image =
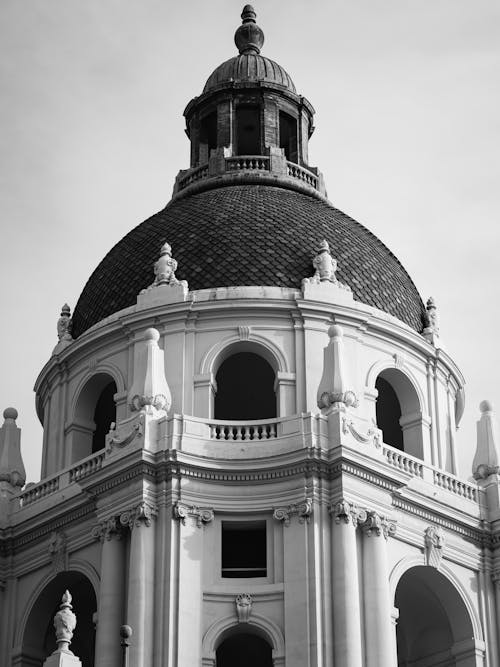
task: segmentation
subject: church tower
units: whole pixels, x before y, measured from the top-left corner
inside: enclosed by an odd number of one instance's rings
[[[500,630],[500,519],[497,445],[491,404],[482,402],[473,482],[458,476],[455,434],[464,409],[464,378],[440,341],[436,304],[430,298],[425,306],[409,275],[389,249],[366,228],[330,204],[320,170],[309,164],[308,143],[314,129],[314,109],[282,66],[262,55],[264,36],[252,7],[246,4],[234,40],[239,53],[217,67],[184,111],[190,148],[189,168],[179,171],[168,206],[132,230],[110,250],[86,283],[72,315],[66,304],[57,323],[58,342],[36,381],[36,409],[44,428],[41,482],[26,486],[15,409],[7,408],[0,432],[0,664],[9,667],[75,666],[120,667],[126,654],[131,667],[497,667]]]

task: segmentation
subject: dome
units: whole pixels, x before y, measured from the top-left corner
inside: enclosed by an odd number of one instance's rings
[[[279,64],[268,58],[256,53],[244,53],[230,59],[218,66],[209,77],[203,89],[204,94],[216,88],[224,86],[232,82],[264,82],[277,85],[296,93],[296,88],[291,78],[285,70]]]
[[[153,282],[153,264],[157,260],[161,246],[167,241],[172,247],[172,255],[179,262],[175,277],[188,281],[190,290],[232,286],[277,286],[300,289],[302,278],[313,275],[312,259],[320,242],[326,238],[338,263],[337,277],[351,288],[355,299],[391,314],[418,332],[422,331],[422,318],[425,311],[417,289],[403,267],[386,246],[362,225],[335,208],[321,196],[270,185],[244,183],[206,189],[174,198],[166,207],[129,232],[105,257],[89,279],[79,299],[73,315],[73,336],[78,336],[104,318],[135,303],[138,293]]]

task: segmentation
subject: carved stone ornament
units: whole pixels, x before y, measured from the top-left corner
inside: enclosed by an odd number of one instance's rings
[[[136,422],[131,425],[129,429],[123,432],[117,431],[116,422],[111,422],[110,430],[106,437],[106,449],[107,453],[111,453],[116,448],[121,449],[132,443],[137,438],[141,438],[144,434],[144,417],[141,413],[138,417]]]
[[[57,643],[58,647],[54,653],[68,653],[73,655],[69,648],[77,622],[76,617],[72,610],[72,604],[71,606],[72,597],[68,590],[66,590],[62,597],[62,603],[59,610],[54,617],[54,625]]]
[[[289,526],[293,516],[297,516],[299,520],[299,523],[310,522],[310,517],[313,511],[312,498],[305,498],[303,502],[296,504],[292,504],[285,507],[279,507],[274,509],[273,514],[273,518],[284,523],[285,526]]]
[[[159,287],[178,286],[182,286],[187,290],[188,284],[186,280],[180,281],[178,280],[175,275],[178,265],[177,261],[172,256],[172,250],[170,244],[166,242],[161,249],[159,258],[154,265],[154,269],[155,281],[146,289],[141,291],[141,295],[152,289]]]
[[[252,611],[252,607],[253,601],[251,595],[247,593],[241,593],[235,598],[236,612],[239,623],[248,623]]]
[[[340,403],[343,404],[347,407],[352,407],[356,408],[360,405],[355,393],[351,390],[343,392],[323,392],[318,400],[318,408],[328,408],[333,405]]]
[[[383,439],[382,432],[375,424],[369,428],[365,435],[355,429],[353,420],[344,417],[342,420],[342,431],[344,435],[352,435],[356,441],[362,444],[372,444],[377,448],[381,448]]]
[[[110,541],[114,537],[117,539],[121,539],[123,532],[123,528],[119,521],[118,517],[112,517],[98,523],[92,530],[92,535],[95,539],[99,539],[101,541]]]
[[[144,501],[137,506],[127,510],[120,515],[120,524],[123,526],[128,526],[131,531],[133,528],[143,525],[148,527],[151,526],[153,519],[157,516],[158,512],[157,507]]]
[[[60,573],[68,570],[67,538],[63,531],[59,532],[54,531],[50,536],[48,550],[52,560],[52,569],[54,573]]]
[[[339,282],[335,274],[337,267],[337,260],[331,256],[329,245],[327,241],[324,239],[316,250],[317,253],[312,262],[315,272],[312,277],[303,279],[302,284],[318,284],[324,282],[328,282],[334,284],[339,287],[350,291],[349,287]]]
[[[180,502],[177,502],[173,509],[174,517],[179,520],[185,526],[188,518],[190,518],[194,520],[198,528],[201,528],[203,524],[210,523],[214,518],[214,513],[213,509],[204,507],[199,507],[192,505],[191,506]]]
[[[169,411],[171,404],[171,395],[165,375],[164,358],[163,350],[157,345],[161,335],[156,328],[148,328],[144,332],[141,340],[137,341],[134,347],[134,380],[129,394],[128,403],[132,411],[141,411],[152,415],[157,411]]]
[[[57,328],[58,342],[53,351],[52,354],[56,354],[60,352],[73,342],[73,339],[71,334],[72,328],[71,310],[68,304],[64,304],[62,307],[60,316],[57,322]]]
[[[351,503],[345,500],[342,500],[330,506],[329,513],[333,516],[335,523],[339,524],[342,522],[347,524],[352,523],[355,527],[365,522],[367,517],[366,511]]]
[[[430,297],[426,304],[426,309],[424,317],[424,328],[422,334],[426,339],[429,342],[435,346],[439,346],[439,327],[436,304],[432,296]]]
[[[367,515],[365,520],[361,525],[363,531],[368,537],[375,536],[379,536],[383,535],[385,539],[396,534],[396,523],[374,511],[367,511]]]
[[[443,549],[446,540],[444,532],[441,526],[436,526],[432,525],[427,527],[424,534],[426,564],[439,569],[443,553]]]

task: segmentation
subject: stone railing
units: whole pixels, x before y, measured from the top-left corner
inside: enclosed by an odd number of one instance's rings
[[[185,175],[179,178],[177,185],[177,188],[179,191],[184,189],[194,183],[198,181],[207,177],[209,171],[208,164],[206,164],[191,170]]]
[[[284,175],[297,180],[319,191],[324,192],[321,180],[315,173],[304,167],[286,160],[284,156],[254,155],[226,156],[212,156],[208,163],[181,173],[177,178],[174,190],[175,194],[200,181],[214,177],[220,177],[226,174],[240,174],[246,172],[259,172],[263,175],[271,173],[279,177]]]
[[[270,158],[267,156],[236,156],[236,157],[225,158],[225,167],[226,171],[256,170],[263,170],[270,171]]]
[[[21,506],[25,507],[59,490],[60,476],[58,475],[42,481],[42,482],[29,486],[17,496],[20,502]]]
[[[450,473],[443,471],[425,463],[419,459],[394,448],[389,445],[383,444],[382,448],[383,454],[389,465],[400,470],[405,473],[425,480],[440,488],[460,497],[473,502],[478,502],[479,498],[478,486],[476,484],[462,480]]]
[[[210,438],[215,440],[252,441],[273,439],[278,437],[278,424],[280,420],[277,419],[273,420],[263,420],[262,422],[222,421],[213,421],[209,423],[210,431]]]
[[[304,168],[295,163],[287,161],[287,165],[288,175],[292,177],[303,181],[314,188],[319,189],[318,177],[313,173],[307,169]]]
[[[77,464],[69,470],[69,479],[70,483],[77,482],[91,475],[101,469],[105,454],[104,449],[91,457]]]

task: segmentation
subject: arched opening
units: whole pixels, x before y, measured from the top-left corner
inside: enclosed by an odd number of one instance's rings
[[[73,463],[94,453],[104,448],[106,435],[109,431],[112,422],[116,422],[116,407],[114,396],[117,392],[116,383],[110,375],[103,373],[98,373],[88,380],[77,398],[73,419],[68,428],[69,448],[70,452],[69,463]]]
[[[218,148],[217,147],[217,112],[213,111],[203,118],[201,119],[200,126],[200,164],[206,163],[209,159],[211,150]]]
[[[418,566],[410,569],[400,578],[395,595],[395,605],[399,611],[399,618],[396,626],[398,667],[404,667],[424,665],[427,667],[442,666],[476,667],[480,664],[475,646],[473,627],[467,608],[459,593],[447,578],[432,566]]]
[[[214,419],[240,421],[271,419],[277,417],[277,404],[274,386],[275,378],[274,370],[268,362],[258,354],[244,351],[235,353],[222,362],[216,375],[217,392],[215,396],[214,407]]]
[[[237,149],[237,155],[261,155],[260,121],[260,110],[258,106],[250,105],[240,105],[236,110]]]
[[[85,575],[77,572],[62,572],[57,575],[42,591],[33,605],[27,621],[22,640],[22,654],[20,666],[41,667],[44,661],[57,647],[53,622],[54,617],[60,607],[65,590],[69,590],[72,597],[72,607],[77,619],[77,623],[70,648],[86,667],[94,667],[95,631],[94,618],[97,608],[96,596],[93,586]]]
[[[381,372],[376,379],[375,386],[378,393],[376,404],[376,416],[377,426],[382,430],[384,442],[406,453],[424,460],[424,429],[423,418],[419,399],[416,390],[406,375],[398,369],[390,368]]]
[[[286,159],[296,163],[298,162],[297,141],[297,120],[288,114],[280,110],[279,115],[279,134],[280,148],[284,149]]]
[[[267,641],[261,637],[253,634],[245,633],[239,633],[230,636],[223,641],[216,650],[216,667],[272,667],[273,663],[271,647]]]
[[[382,430],[384,442],[398,449],[403,450],[403,432],[400,424],[401,414],[401,408],[398,397],[391,384],[382,377],[378,376],[375,386],[378,392],[376,407],[376,419],[378,427]]]

